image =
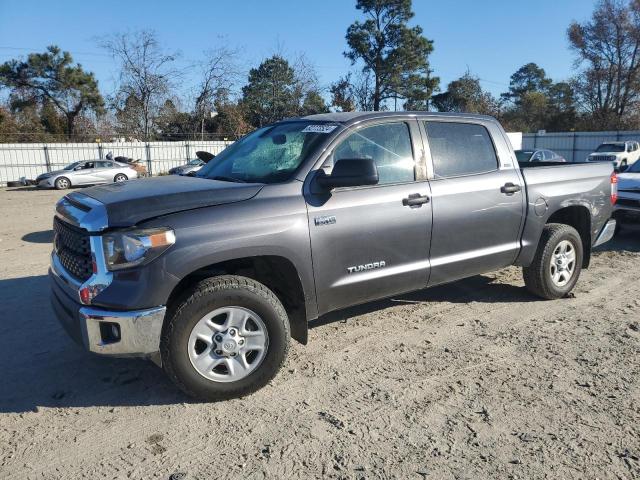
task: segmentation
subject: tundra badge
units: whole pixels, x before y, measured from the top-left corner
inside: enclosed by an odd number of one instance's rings
[[[386,266],[386,261],[377,261],[379,262],[374,262],[363,265],[352,266],[347,268],[348,273],[355,273],[370,270],[382,268]]]

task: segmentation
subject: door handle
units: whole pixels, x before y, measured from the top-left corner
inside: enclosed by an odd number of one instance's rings
[[[403,206],[415,207],[419,207],[423,204],[429,203],[430,199],[427,195],[424,196],[418,193],[410,194],[406,199],[405,197],[402,201]]]
[[[516,193],[521,191],[521,186],[510,182],[505,184],[505,185],[500,188],[501,192],[507,195],[512,195]]]

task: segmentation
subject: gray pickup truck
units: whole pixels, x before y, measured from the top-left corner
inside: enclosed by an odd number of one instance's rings
[[[610,164],[535,163],[520,167],[505,133],[496,119],[473,115],[413,113],[337,113],[290,119],[257,130],[227,148],[194,177],[172,176],[124,182],[70,193],[58,202],[54,222],[55,237],[50,270],[53,306],[59,319],[71,337],[90,351],[103,355],[147,357],[158,363],[181,390],[199,399],[216,400],[245,395],[265,385],[283,365],[291,337],[305,344],[309,322],[331,311],[515,265],[522,266],[526,288],[542,300],[567,296],[590,261],[591,248],[611,239],[616,226],[611,216],[616,193],[616,177]]]

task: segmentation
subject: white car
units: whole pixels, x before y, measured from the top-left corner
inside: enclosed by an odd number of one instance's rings
[[[592,153],[586,159],[587,162],[611,162],[616,170],[621,170],[630,166],[636,162],[640,157],[640,144],[636,141],[623,141],[619,142],[607,142],[603,143]]]
[[[35,181],[37,186],[43,188],[54,188],[62,190],[75,186],[93,185],[116,182],[117,183],[138,177],[138,173],[130,166],[113,161],[105,160],[99,160],[95,161],[81,161],[73,163],[60,170],[43,174],[37,177]]]
[[[614,216],[618,221],[618,225],[621,226],[626,223],[640,223],[640,161],[634,165],[630,167],[623,173],[618,176],[618,197],[614,212]]]

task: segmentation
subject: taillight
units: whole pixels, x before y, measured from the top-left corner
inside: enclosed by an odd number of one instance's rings
[[[611,175],[611,201],[612,205],[615,205],[617,201],[618,197],[618,177],[617,175],[614,171]]]

